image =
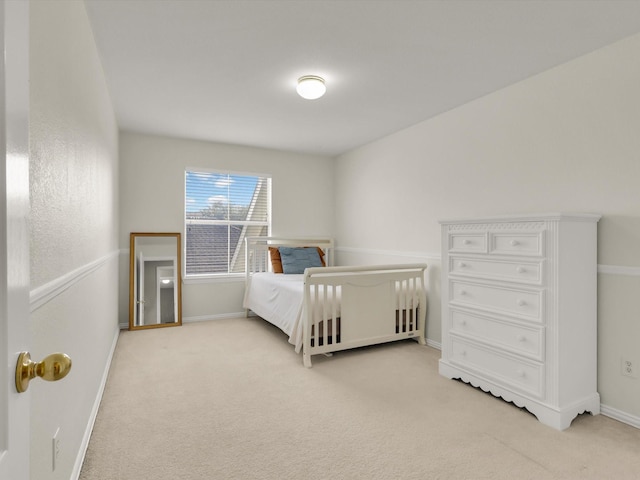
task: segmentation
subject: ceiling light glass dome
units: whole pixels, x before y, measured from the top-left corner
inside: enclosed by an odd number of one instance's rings
[[[318,76],[312,75],[308,75],[298,78],[297,93],[303,98],[311,100],[322,97],[326,91],[324,79]]]

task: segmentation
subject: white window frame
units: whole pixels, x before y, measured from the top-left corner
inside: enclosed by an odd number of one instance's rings
[[[188,225],[196,223],[207,224],[254,226],[267,226],[267,236],[271,236],[272,220],[272,174],[204,168],[200,167],[186,167],[184,173],[184,192],[183,199],[184,203],[183,218],[183,249],[182,254],[183,276],[184,282],[188,284],[205,283],[212,283],[220,281],[244,281],[245,277],[245,272],[230,273],[228,272],[220,273],[187,274],[187,235]],[[187,219],[187,177],[188,173],[196,173],[219,175],[234,175],[252,177],[259,177],[267,179],[269,192],[267,200],[267,222],[244,220],[246,221],[230,220],[204,220],[200,222]],[[241,236],[240,252],[244,255],[244,242]]]

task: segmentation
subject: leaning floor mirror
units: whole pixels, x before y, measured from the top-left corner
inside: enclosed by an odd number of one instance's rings
[[[182,324],[181,304],[181,244],[180,233],[130,233],[130,294],[129,317],[129,330],[145,329],[172,326],[178,326]]]

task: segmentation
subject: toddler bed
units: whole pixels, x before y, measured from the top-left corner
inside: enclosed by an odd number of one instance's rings
[[[426,264],[412,264],[341,267],[333,266],[333,242],[329,239],[290,239],[271,237],[247,237],[245,241],[246,255],[246,285],[243,307],[278,327],[289,336],[289,342],[294,345],[297,353],[302,352],[304,366],[311,367],[311,355],[326,354],[347,349],[410,338],[414,338],[421,344],[426,344],[424,336],[427,303],[424,279]]]

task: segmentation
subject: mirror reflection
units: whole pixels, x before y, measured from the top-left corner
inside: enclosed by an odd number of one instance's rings
[[[131,233],[130,238],[130,311],[129,326],[130,330],[181,325],[181,277],[180,254],[180,233]]]

